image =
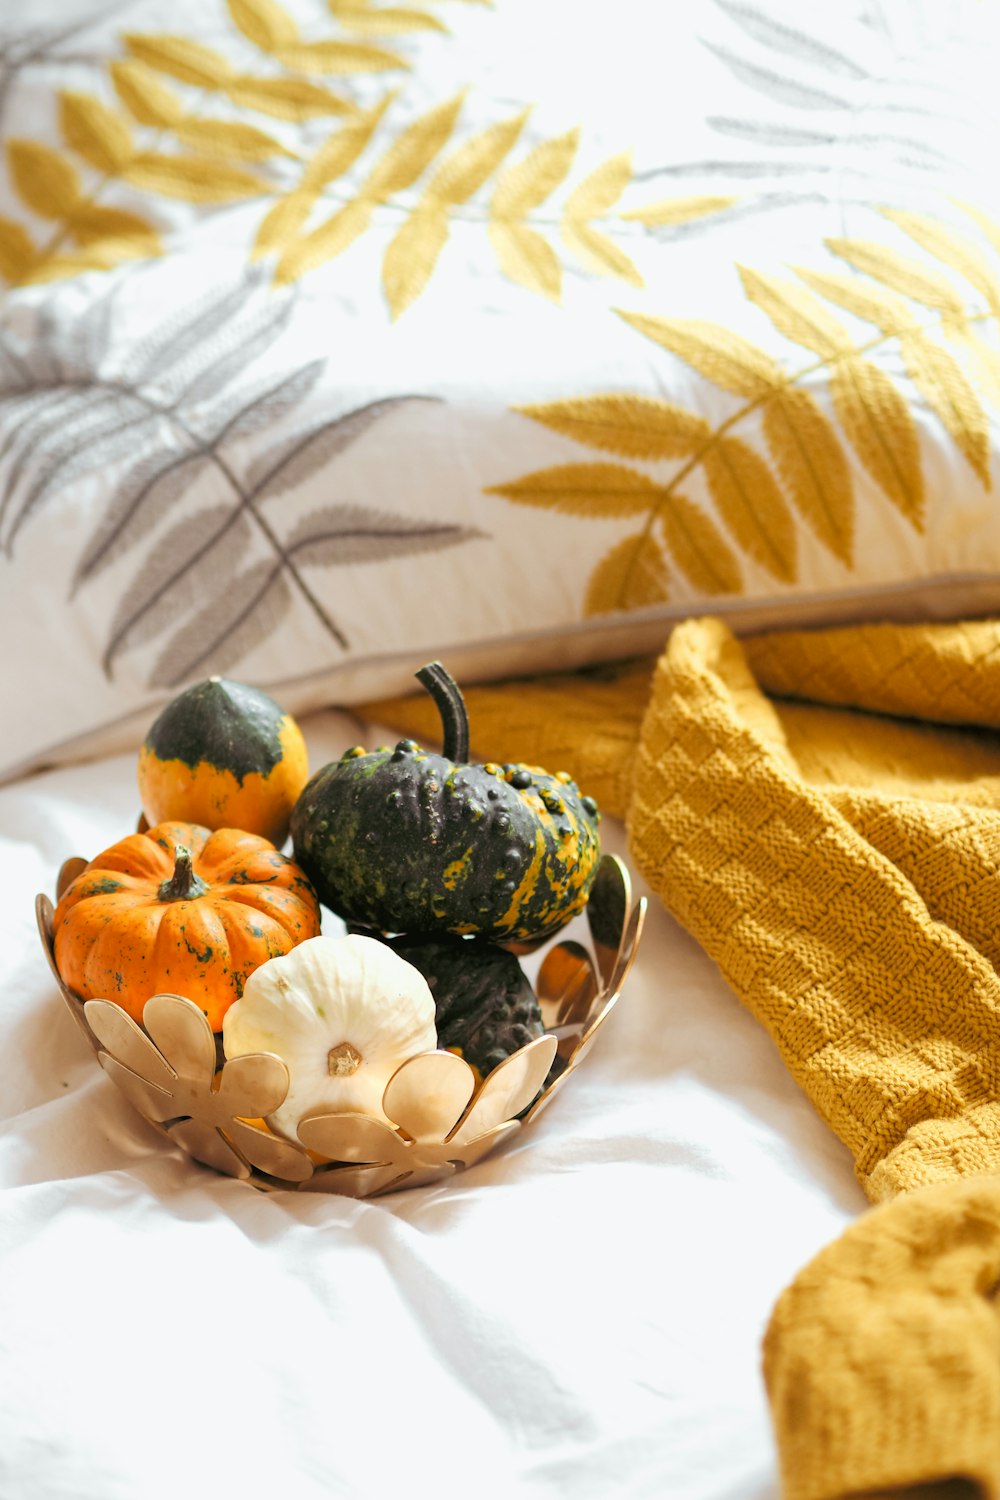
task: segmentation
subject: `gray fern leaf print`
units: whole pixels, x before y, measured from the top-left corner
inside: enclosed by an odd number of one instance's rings
[[[878,27],[838,15],[835,41],[828,39],[823,11],[772,0],[713,0],[730,34],[725,40],[719,30],[703,37],[704,45],[745,90],[746,113],[709,116],[708,124],[722,135],[765,148],[803,150],[810,153],[801,163],[805,171],[834,179],[838,196],[869,198],[876,186],[893,187],[957,165],[960,159],[940,128],[954,106],[940,86],[948,65],[943,64],[939,36],[915,36],[912,25],[901,27],[888,6]],[[777,163],[768,153],[753,162],[761,177],[767,177]],[[968,43],[956,25],[955,44]]]
[[[43,69],[56,63],[101,63],[100,50],[89,51],[86,45],[85,33],[99,22],[116,16],[127,9],[129,0],[115,0],[110,4],[100,6],[92,12],[72,19],[60,27],[0,27],[0,127],[4,126],[11,84],[14,79],[32,69]],[[15,5],[11,2],[8,14],[15,15]],[[0,6],[0,13],[5,21],[8,17]],[[24,5],[21,17],[30,7]]]
[[[421,394],[394,394],[325,417],[301,427],[270,438],[270,429],[289,423],[317,390],[327,362],[325,358],[255,376],[246,372],[261,355],[272,352],[293,315],[295,292],[273,292],[253,274],[169,314],[113,360],[116,289],[103,294],[72,324],[43,304],[30,340],[0,323],[0,553],[12,559],[21,535],[67,487],[98,470],[108,471],[107,489],[77,558],[71,593],[121,577],[125,558],[135,559],[111,604],[102,665],[110,678],[121,655],[152,644],[159,650],[148,673],[149,687],[175,687],[199,673],[229,670],[282,624],[295,602],[304,603],[340,652],[351,644],[317,578],[337,568],[442,550],[482,536],[470,527],[365,506],[354,493],[337,499],[336,460],[367,431],[402,406],[439,399]],[[323,473],[322,503],[307,504],[303,484]]]
[[[797,4],[790,0],[710,0],[700,12],[699,41],[716,74],[708,93],[725,104],[707,115],[705,123],[718,140],[718,151],[642,168],[634,178],[676,191],[679,184],[696,181],[733,196],[735,202],[707,219],[650,226],[647,232],[659,241],[691,238],[713,231],[720,223],[750,219],[808,202],[837,205],[842,214],[883,200],[904,204],[911,194],[919,198],[941,181],[952,191],[964,172],[973,192],[979,142],[995,137],[992,83],[970,70],[980,52],[965,8],[933,8],[932,25],[919,23],[923,8],[889,2],[871,18]],[[969,73],[965,88],[955,87]]]

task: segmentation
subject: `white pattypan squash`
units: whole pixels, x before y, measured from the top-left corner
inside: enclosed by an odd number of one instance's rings
[[[301,1117],[318,1111],[359,1112],[385,1121],[381,1103],[386,1084],[399,1066],[411,1056],[436,1049],[435,1004],[424,977],[382,942],[359,935],[340,937],[319,936],[300,943],[287,954],[265,962],[248,977],[242,997],[231,1006],[224,1017],[223,1044],[227,1059],[246,1053],[273,1052],[284,1061],[290,1073],[286,1100],[267,1120],[276,1131],[294,1140]]]

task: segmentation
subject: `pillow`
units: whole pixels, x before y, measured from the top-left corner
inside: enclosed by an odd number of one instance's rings
[[[6,644],[0,775],[133,741],[182,684],[221,671],[267,688],[293,712],[400,692],[433,656],[467,679],[569,667],[656,650],[674,619],[710,608],[741,629],[913,614],[971,614],[1000,606],[1000,530],[996,518],[1000,213],[989,152],[992,82],[988,7],[842,7],[823,19],[769,0],[718,0],[662,21],[640,0],[605,7],[509,0],[498,6],[430,0],[402,8],[361,0],[138,0],[125,11],[94,2],[82,10],[51,2],[6,34],[0,231],[0,636]]]

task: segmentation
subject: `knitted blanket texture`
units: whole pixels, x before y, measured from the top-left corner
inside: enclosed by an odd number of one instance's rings
[[[764,1346],[764,1365],[787,1500],[885,1496],[1000,1497],[1000,973],[1000,622],[868,626],[770,634],[737,641],[721,620],[687,620],[673,631],[660,660],[468,691],[475,754],[568,769],[608,812],[626,820],[632,859],[664,903],[711,955],[733,990],[768,1030],[791,1073],[850,1152],[873,1209],[803,1270],[773,1311]],[[369,706],[373,718],[433,740],[433,705],[409,698]]]

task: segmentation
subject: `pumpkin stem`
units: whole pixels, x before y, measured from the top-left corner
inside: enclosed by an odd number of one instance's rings
[[[415,674],[417,679],[433,698],[440,714],[444,733],[443,744],[443,756],[456,764],[467,764],[469,757],[469,731],[468,716],[464,698],[457,684],[440,662],[435,661],[426,665]]]
[[[172,876],[161,884],[158,891],[158,899],[164,902],[193,899],[203,895],[209,890],[209,886],[194,872],[191,852],[184,845],[175,845],[175,867]]]

